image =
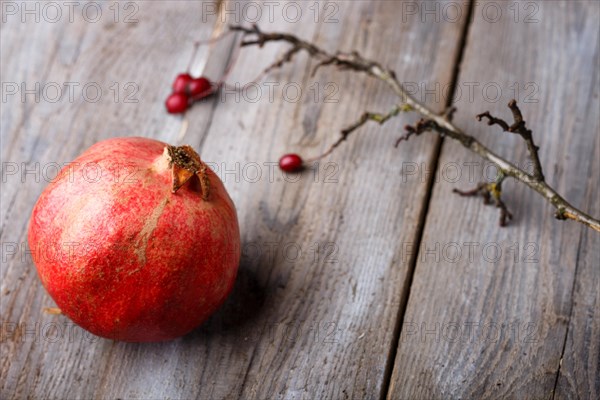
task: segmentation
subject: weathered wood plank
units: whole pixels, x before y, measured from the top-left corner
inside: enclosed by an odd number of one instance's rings
[[[135,8],[119,2],[119,15],[115,14],[114,3],[104,3],[99,17],[93,5],[83,14],[83,2],[73,9],[70,23],[68,7],[59,2],[61,17],[54,23],[55,15],[43,11],[44,2],[29,2],[25,5],[34,13],[25,15],[20,2],[3,2],[0,41],[3,100],[0,120],[2,162],[1,221],[2,262],[1,273],[1,338],[0,385],[2,398],[81,398],[102,397],[101,386],[111,384],[109,359],[113,343],[88,336],[64,317],[44,314],[41,310],[55,305],[41,286],[26,246],[26,233],[30,212],[39,194],[56,173],[56,166],[70,161],[94,142],[113,136],[141,135],[172,142],[178,135],[180,123],[177,118],[166,116],[163,103],[174,75],[186,68],[192,55],[192,40],[210,36],[216,18],[202,24],[199,20],[203,4],[186,2],[139,2]],[[21,84],[29,90],[39,85],[39,95],[29,94],[21,101]],[[19,92],[8,96],[6,82],[18,84]],[[8,3],[17,6],[16,14],[4,14]],[[208,47],[198,51],[197,61],[207,54]],[[55,86],[62,90],[62,98],[56,98]],[[100,88],[103,92],[97,100],[95,88]]]
[[[598,234],[589,230],[584,230],[581,235],[577,257],[577,267],[568,332],[561,360],[556,390],[556,398],[562,399],[571,398],[600,398],[600,250],[600,239]],[[600,215],[600,203],[598,199],[598,188],[597,184],[600,158],[596,155],[590,161],[587,186],[593,190],[586,190],[587,203],[593,215]],[[598,111],[597,91],[596,87],[596,101],[590,102]],[[596,130],[596,152],[600,145],[598,141],[598,135]],[[594,71],[598,71],[597,65]]]
[[[441,178],[434,187],[399,344],[388,398],[432,399],[437,398],[549,398],[553,396],[559,370],[558,397],[597,398],[599,369],[598,266],[599,236],[578,224],[561,222],[553,219],[551,207],[525,187],[510,182],[504,186],[505,200],[515,215],[513,223],[506,229],[497,228],[498,212],[491,207],[483,206],[480,199],[461,199],[450,192],[455,186],[464,189],[474,186],[481,175],[493,177],[492,171],[453,142],[444,141],[439,168]],[[468,39],[459,79],[463,97],[457,101],[456,121],[500,153],[523,164],[526,154],[521,139],[475,121],[474,115],[489,109],[494,115],[511,118],[506,105],[510,97],[516,97],[536,138],[547,180],[576,205],[598,215],[599,166],[598,35],[599,5],[591,1],[552,1],[523,3],[501,2],[478,2]],[[503,16],[494,24],[481,17],[485,6],[492,17],[490,5],[502,8]],[[475,87],[473,99],[468,99],[468,84]],[[521,8],[517,21],[510,5]],[[495,103],[495,87],[503,91]],[[469,175],[469,162],[478,163]],[[515,81],[521,92],[514,94]],[[487,83],[489,92],[482,91]]]
[[[50,71],[49,79],[111,80],[115,77],[140,81],[140,104],[126,107],[122,104],[37,106],[10,104],[11,116],[3,115],[3,157],[9,161],[65,162],[95,141],[117,134],[141,134],[167,141],[186,142],[200,149],[203,157],[217,168],[238,208],[245,250],[236,289],[224,307],[204,327],[175,342],[146,345],[117,343],[85,336],[73,327],[73,340],[63,337],[53,342],[50,329],[62,328],[65,318],[41,314],[41,307],[53,305],[39,283],[30,259],[10,256],[2,269],[2,306],[3,330],[18,322],[31,331],[3,332],[2,397],[99,398],[375,398],[382,392],[400,304],[406,289],[408,262],[401,257],[401,244],[415,240],[427,190],[427,181],[404,182],[397,160],[409,159],[430,165],[435,154],[435,137],[424,138],[395,150],[392,145],[405,120],[392,121],[384,127],[368,126],[328,160],[306,173],[295,183],[269,165],[287,150],[315,154],[327,147],[335,137],[333,133],[358,116],[365,108],[385,111],[395,101],[383,85],[362,77],[323,69],[316,78],[308,77],[312,63],[302,54],[296,62],[264,78],[275,86],[273,101],[267,96],[268,86],[262,84],[263,95],[256,103],[249,91],[237,101],[232,93],[198,106],[186,115],[190,125],[183,139],[179,137],[180,120],[165,115],[162,104],[168,83],[190,58],[191,39],[210,37],[208,25],[200,22],[202,2],[139,2],[139,22],[133,27],[90,25],[3,25],[3,40],[15,42],[27,32],[47,41],[32,40],[7,49],[2,58],[2,71],[14,80],[39,80],[38,70]],[[293,31],[330,49],[356,49],[402,71],[405,80],[446,84],[450,79],[462,23],[423,23],[414,19],[401,24],[403,10],[394,2],[363,2],[321,3],[316,21],[312,2],[292,3],[301,6],[302,18],[296,23],[292,7],[269,23],[269,13],[263,7],[262,28]],[[24,243],[28,214],[44,184],[28,179],[23,183],[13,179],[8,194],[3,193],[3,242]],[[243,50],[231,80],[246,82],[284,49],[278,45]],[[34,53],[28,76],[20,76],[21,63],[4,60]],[[212,54],[200,54],[195,65],[212,65]],[[295,101],[293,87],[302,87],[303,95]],[[63,50],[60,38],[69,38],[70,47]],[[25,112],[23,126],[16,117]],[[257,180],[252,169],[262,173]],[[173,33],[163,40],[164,31]]]
[[[398,248],[390,244],[389,237],[409,239],[414,237],[426,190],[424,181],[404,191],[397,168],[385,168],[401,155],[390,146],[402,122],[397,121],[378,133],[379,127],[368,127],[337,154],[319,167],[320,177],[315,184],[310,172],[298,184],[286,183],[284,178],[274,182],[226,182],[239,207],[244,243],[260,245],[263,254],[254,262],[245,262],[244,267],[263,292],[262,306],[253,317],[251,329],[270,327],[247,347],[249,358],[238,364],[234,376],[244,376],[239,393],[239,398],[375,398],[383,389],[385,368],[394,331],[397,308],[407,275],[407,264],[397,261]],[[203,148],[207,154],[216,154],[230,167],[237,162],[245,163],[275,161],[280,154],[291,150],[313,154],[326,148],[333,138],[332,132],[355,118],[364,108],[386,110],[394,100],[382,85],[373,83],[358,75],[340,75],[330,70],[321,71],[317,82],[309,77],[311,63],[299,62],[269,76],[264,80],[281,83],[298,82],[306,89],[318,82],[326,92],[328,82],[339,88],[339,103],[327,103],[307,97],[296,103],[280,99],[244,105],[226,100],[216,111],[214,121],[223,121],[236,114],[235,124],[213,124]],[[396,25],[401,11],[395,3],[339,2],[339,23],[330,24],[320,20],[318,26],[276,24],[273,28],[293,31],[330,49],[355,49],[405,71],[409,80],[436,79],[448,82],[452,71],[446,60],[453,58],[461,28],[460,24],[430,25],[416,24]],[[446,39],[440,43],[419,40],[405,46],[414,54],[428,58],[439,52],[439,57],[424,70],[414,59],[407,62],[400,53],[390,53],[387,43],[402,43],[412,36],[425,38],[428,31]],[[240,61],[240,82],[254,76],[257,54],[267,62],[283,49],[275,46],[272,53],[255,53],[257,49],[248,49]],[[431,161],[434,139],[400,151],[422,153],[424,162]],[[292,242],[305,254],[297,262],[285,257],[285,244]],[[230,131],[241,125],[239,133],[248,135],[248,142],[233,147]],[[335,165],[339,172],[331,183],[325,180],[329,165]],[[272,260],[266,251],[267,243],[278,243],[276,256]],[[206,370],[203,382],[219,381],[218,373]],[[310,254],[315,242],[321,247],[316,258]],[[382,205],[381,198],[392,198],[400,201]],[[332,248],[338,263],[326,257]],[[213,394],[228,393],[217,386]],[[229,152],[218,152],[230,146]]]

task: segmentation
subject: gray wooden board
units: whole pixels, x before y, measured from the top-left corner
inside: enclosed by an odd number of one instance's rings
[[[439,162],[440,178],[434,185],[390,386],[389,398],[423,399],[468,398],[598,398],[600,394],[600,320],[599,316],[600,236],[578,224],[558,221],[553,218],[551,206],[522,185],[510,182],[504,186],[505,200],[516,218],[507,229],[497,229],[498,211],[476,199],[464,199],[450,193],[454,187],[465,189],[475,186],[480,175],[493,177],[493,171],[459,146],[445,140]],[[455,117],[457,123],[505,156],[522,164],[526,159],[525,147],[520,138],[475,120],[474,115],[489,109],[494,115],[510,119],[510,111],[505,107],[511,97],[517,98],[538,145],[547,180],[571,202],[596,216],[600,214],[598,199],[600,169],[598,151],[600,146],[598,88],[599,55],[598,26],[600,5],[591,1],[548,1],[517,4],[521,12],[517,19],[509,2],[477,2],[457,85],[463,89],[463,96],[455,102],[459,110]],[[501,7],[504,17],[492,24],[492,6]],[[468,95],[469,84],[476,88],[472,100]],[[495,86],[501,89],[500,98],[496,100]],[[487,6],[489,21],[481,15]]]
[[[126,9],[122,3],[116,16],[106,3],[98,22],[91,7],[83,18],[83,5],[74,10],[73,22],[69,22],[68,9],[62,8],[62,18],[54,24],[40,16],[38,23],[31,14],[22,24],[20,8],[15,16],[7,15],[0,32],[2,82],[15,82],[31,90],[39,82],[41,94],[38,101],[30,94],[22,101],[19,93],[2,104],[2,163],[16,163],[18,168],[14,176],[4,169],[6,181],[2,183],[2,281],[1,285],[2,333],[2,398],[79,398],[102,397],[102,387],[111,385],[107,364],[113,343],[87,336],[64,317],[43,314],[43,308],[55,306],[41,286],[30,257],[26,253],[26,237],[29,214],[39,194],[56,173],[54,167],[70,161],[96,141],[115,136],[141,135],[161,139],[175,137],[178,131],[178,119],[165,115],[163,99],[167,96],[171,79],[186,66],[193,50],[192,40],[211,35],[212,24],[199,24],[200,4],[191,7],[188,2],[139,3],[139,7]],[[54,101],[56,94],[50,90],[56,85],[62,88],[62,99]],[[66,82],[72,82],[73,96],[69,92]],[[41,2],[30,3],[30,10],[37,4],[41,13]],[[103,90],[98,100],[94,88]],[[15,255],[11,254],[13,244],[19,248]],[[177,22],[165,25],[164,20]],[[49,88],[45,95],[42,86]],[[25,170],[34,171],[23,176]]]
[[[225,21],[211,13],[210,3],[194,1],[119,3],[104,5],[98,22],[84,19],[78,8],[71,23],[66,14],[56,23],[29,18],[25,24],[11,14],[0,27],[2,81],[32,84],[76,82],[75,97],[53,102],[49,91],[37,103],[31,94],[22,103],[16,95],[2,105],[2,162],[15,163],[19,170],[2,184],[2,334],[1,389],[3,398],[377,398],[383,393],[390,352],[396,345],[395,328],[408,283],[409,261],[402,257],[402,244],[415,241],[427,198],[427,180],[406,180],[400,167],[401,159],[431,165],[437,138],[421,138],[394,150],[393,143],[408,118],[401,117],[382,128],[368,124],[329,159],[303,174],[298,182],[270,168],[283,152],[295,150],[311,156],[325,149],[336,137],[336,132],[366,109],[384,111],[395,101],[385,86],[360,75],[324,70],[312,79],[309,73],[314,63],[301,54],[294,63],[268,75],[264,80],[273,84],[275,96],[270,101],[265,84],[258,102],[249,90],[239,100],[227,93],[195,106],[186,116],[188,127],[181,138],[182,118],[166,115],[163,104],[172,79],[192,61],[192,72],[204,71],[217,80],[229,56],[231,41],[201,48],[194,57],[192,42],[223,30]],[[62,316],[43,314],[42,309],[55,306],[40,284],[25,245],[28,218],[36,198],[52,176],[52,166],[70,161],[95,141],[123,135],[141,135],[175,143],[190,143],[218,170],[238,208],[244,249],[237,286],[225,306],[201,328],[174,342],[154,344],[127,344],[91,337]],[[356,49],[402,72],[402,80],[418,82],[450,82],[463,22],[422,23],[417,19],[402,21],[403,9],[393,2],[349,2],[327,3],[297,2],[289,6],[278,2],[273,20],[262,4],[261,28],[290,31],[317,42],[331,51]],[[285,49],[279,45],[268,45],[264,49],[244,48],[229,81],[247,82]],[[241,7],[229,2],[229,22],[239,14],[239,23],[254,18]],[[102,99],[92,103],[93,87],[84,99],[79,88],[88,83],[102,88]],[[301,19],[293,22],[295,6],[300,7]],[[21,177],[24,163],[35,172]],[[303,94],[295,101],[293,90],[299,86]]]

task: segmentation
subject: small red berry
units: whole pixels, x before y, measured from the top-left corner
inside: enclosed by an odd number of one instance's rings
[[[193,79],[193,78],[190,74],[186,73],[178,74],[172,86],[173,88],[173,93],[179,93],[184,94],[186,90],[187,86]]]
[[[210,81],[204,77],[200,77],[191,80],[187,85],[186,92],[191,99],[197,100],[201,99],[211,94],[211,90],[212,86]]]
[[[186,95],[179,93],[172,93],[167,99],[165,103],[167,111],[172,114],[178,114],[183,113],[187,110],[188,104],[188,99]]]
[[[293,154],[287,154],[282,156],[279,161],[279,166],[281,170],[288,172],[295,172],[300,171],[303,167],[303,163],[302,159],[299,155],[291,153]]]

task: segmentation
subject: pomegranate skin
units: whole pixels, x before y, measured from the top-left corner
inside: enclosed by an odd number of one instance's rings
[[[209,168],[206,172],[210,186],[209,199],[203,200],[199,181],[196,174],[173,194],[172,172],[165,143],[147,138],[130,137],[109,139],[95,144],[61,171],[42,193],[33,210],[28,233],[29,246],[41,281],[62,312],[80,326],[96,335],[111,339],[133,342],[150,342],[174,339],[189,332],[206,320],[223,302],[233,287],[240,259],[240,234],[235,208],[221,181]]]

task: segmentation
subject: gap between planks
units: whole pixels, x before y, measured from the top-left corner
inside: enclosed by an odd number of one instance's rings
[[[393,340],[391,344],[384,371],[382,390],[380,398],[384,400],[388,398],[392,374],[399,345],[406,310],[410,296],[413,279],[419,254],[419,251],[411,255],[408,269],[407,278],[402,291],[404,294],[401,299],[398,310],[398,315],[396,319],[396,325],[394,329]],[[475,5],[475,0],[469,0],[466,18],[458,42],[459,47],[453,62],[453,70],[450,82],[449,93],[445,105],[445,110],[452,106],[452,100],[454,97],[467,43],[467,39],[473,18],[472,18]],[[428,215],[431,198],[435,181],[435,174],[430,174],[426,187],[424,199],[424,207],[422,208],[416,233],[416,248],[420,250],[423,237],[425,223]],[[442,148],[445,138],[437,136],[433,153],[431,171],[437,170]],[[558,372],[556,382],[558,384]]]

